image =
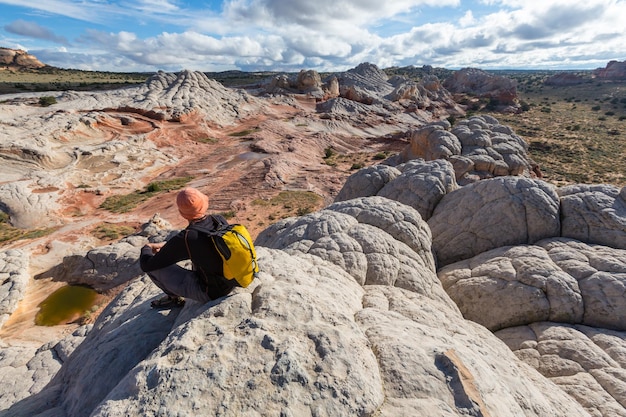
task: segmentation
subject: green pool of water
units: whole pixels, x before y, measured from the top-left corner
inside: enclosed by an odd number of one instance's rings
[[[73,286],[69,285],[60,288],[47,297],[39,306],[40,309],[35,318],[35,324],[42,326],[52,326],[66,323],[83,315],[90,310],[96,300],[97,292],[90,288],[82,286]]]

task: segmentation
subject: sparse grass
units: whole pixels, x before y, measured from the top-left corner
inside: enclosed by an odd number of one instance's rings
[[[319,195],[309,191],[282,191],[278,194],[270,199],[254,199],[251,204],[267,208],[271,208],[274,210],[268,215],[268,219],[272,222],[278,219],[296,215],[299,216],[305,215],[318,209],[323,200]]]
[[[219,142],[220,141],[216,138],[212,137],[203,137],[195,139],[196,142],[211,144],[215,144]]]
[[[229,210],[231,211],[222,212],[218,213],[218,214],[223,216],[224,218],[229,219],[233,218],[236,216],[236,212],[233,210]]]
[[[29,239],[35,239],[49,234],[56,230],[56,228],[44,228],[32,230],[19,229],[9,224],[9,217],[7,213],[0,211],[0,245],[18,240]]]
[[[559,87],[547,86],[536,80],[532,90],[524,88],[519,90],[520,98],[532,104],[527,111],[520,114],[510,115],[491,113],[502,123],[510,126],[529,143],[529,153],[532,159],[539,164],[545,180],[561,185],[576,183],[592,184],[597,183],[607,183],[622,187],[626,184],[626,141],[622,140],[620,133],[626,131],[626,109],[613,106],[626,100],[625,82],[584,83],[574,86]],[[545,103],[549,103],[550,112],[544,112]]]
[[[248,129],[241,131],[230,133],[229,136],[234,137],[244,137],[256,132],[260,129],[257,128],[252,128],[254,129]]]
[[[105,222],[94,229],[92,233],[96,238],[103,240],[114,241],[132,234],[135,232],[135,228],[128,225]]]
[[[158,193],[182,188],[186,184],[194,177],[183,177],[169,180],[159,181],[153,182],[147,185],[145,190],[139,190],[129,194],[112,196],[105,199],[100,208],[116,213],[123,213],[129,211]]]
[[[84,71],[71,69],[67,70],[51,67],[46,68],[16,71],[3,71],[0,86],[0,94],[39,91],[94,90],[99,90],[119,88],[127,85],[144,83],[153,73],[118,73],[95,71]]]

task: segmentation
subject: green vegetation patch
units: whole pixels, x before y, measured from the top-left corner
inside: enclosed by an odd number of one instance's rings
[[[135,232],[135,228],[128,225],[120,224],[116,224],[105,222],[94,229],[92,233],[96,238],[103,240],[109,240],[113,241],[130,235]]]
[[[56,98],[52,96],[43,96],[39,98],[39,105],[43,107],[47,107],[51,105],[56,104],[57,102]]]
[[[259,128],[255,128],[251,129],[248,129],[241,131],[230,133],[229,136],[234,137],[244,137],[256,132],[260,130]]]
[[[0,243],[8,243],[17,240],[38,238],[49,234],[56,230],[56,228],[45,228],[30,230],[21,229],[13,227],[9,222],[9,214],[0,211]]]
[[[100,208],[116,213],[123,213],[128,212],[157,194],[163,192],[179,189],[185,186],[194,177],[189,176],[168,180],[152,182],[146,186],[145,190],[141,190],[125,195],[117,195],[109,197],[101,204]]]

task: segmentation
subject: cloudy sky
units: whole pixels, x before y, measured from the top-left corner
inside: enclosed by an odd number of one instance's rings
[[[486,69],[589,69],[604,67],[609,60],[626,61],[626,0],[222,0],[0,0],[0,47],[23,49],[35,55],[44,63],[58,67],[110,71],[177,71],[184,69],[205,71],[242,70],[298,71],[302,69],[315,69],[319,71],[344,71],[364,62],[374,63],[381,68],[425,64],[452,69],[471,67]]]

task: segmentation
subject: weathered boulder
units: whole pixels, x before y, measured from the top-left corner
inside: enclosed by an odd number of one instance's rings
[[[483,253],[473,258],[448,265],[437,272],[446,291],[457,304],[465,318],[475,321],[494,331],[504,328],[529,324],[542,321],[578,324],[626,331],[626,251],[595,245],[589,245],[570,239],[552,238],[539,241],[534,245],[524,245],[498,248]]]
[[[393,167],[381,164],[362,169],[349,177],[335,199],[335,202],[344,201],[355,198],[378,195],[410,206],[416,209],[424,220],[429,219],[435,207],[445,194],[458,188],[456,183],[453,169],[451,164],[444,160],[427,161],[414,159],[406,163]]]
[[[388,183],[398,177],[401,173],[397,168],[382,164],[367,167],[359,170],[347,178],[343,186],[335,198],[335,202],[350,200],[354,198],[374,196]]]
[[[289,253],[297,252],[311,254],[333,263],[349,273],[355,281],[362,285],[387,285],[396,286],[427,295],[432,298],[449,300],[439,285],[435,272],[435,264],[430,244],[430,231],[416,209],[382,197],[366,197],[332,204],[324,210],[298,218],[290,218],[277,222],[260,233],[256,240],[257,245],[284,250]]]
[[[553,262],[566,273],[577,280],[584,303],[584,314],[582,324],[597,327],[622,330],[626,330],[626,250],[591,244],[587,244],[570,239],[563,238],[543,240],[537,243],[546,250]]]
[[[447,130],[450,126],[449,122],[444,121],[427,125],[416,130],[411,133],[410,143],[400,154],[400,161],[406,162],[413,159],[422,158],[426,160],[446,159],[454,155],[460,155],[462,152],[462,146],[457,137]]]
[[[614,186],[605,184],[593,185],[579,184],[558,188],[561,204],[562,230],[561,235],[590,243],[595,243],[622,249],[626,249],[626,188],[620,189]]]
[[[0,185],[0,207],[8,214],[10,224],[15,227],[24,229],[50,227],[60,225],[60,219],[53,214],[61,207],[57,204],[58,194],[49,192],[34,193],[25,181],[18,181]]]
[[[417,82],[403,76],[395,76],[387,80],[395,89],[384,98],[394,102],[398,102],[403,105],[408,109],[416,108],[419,109],[434,109],[440,107],[446,108],[455,114],[462,114],[463,112],[456,103],[451,93],[444,88],[437,76],[433,75],[425,75]]]
[[[552,385],[512,358],[510,350],[493,342],[493,335],[481,326],[457,320],[455,312],[431,299],[397,288],[382,286],[366,287],[362,310],[356,316],[377,356],[385,394],[385,401],[378,410],[381,416],[455,416],[466,415],[499,416],[568,415],[587,415],[578,404],[574,404]],[[488,359],[495,356],[501,359],[493,363]]]
[[[494,118],[487,115],[473,117],[459,121],[452,128],[449,122],[443,121],[430,124],[415,130],[411,134],[410,144],[398,155],[397,162],[405,162],[412,159],[421,158],[428,160],[443,159],[448,160],[454,165],[457,181],[463,185],[483,179],[492,177],[514,175],[532,177],[535,164],[528,155],[526,142],[522,138],[515,134],[509,126],[502,125]]]
[[[389,182],[378,192],[379,196],[388,198],[410,206],[416,209],[424,220],[428,220],[431,216],[433,211],[444,195],[458,189],[453,168],[449,162],[444,160],[426,161],[420,160],[413,160],[405,164],[399,165],[395,168],[401,171],[401,175]]]
[[[583,297],[576,280],[552,262],[545,250],[538,246],[528,245],[502,247],[485,252],[470,259],[447,265],[437,273],[445,290],[456,303],[464,317],[481,324],[493,331],[508,327],[523,325],[539,321],[554,321],[568,323],[582,323],[584,311]]]
[[[80,345],[91,328],[91,324],[78,328],[71,334],[58,341],[51,341],[39,347],[33,346],[32,344],[6,343],[0,339],[0,374],[4,377],[0,386],[0,411],[8,408],[13,404],[25,398],[35,395],[45,387],[69,358],[72,352]]]
[[[525,326],[510,328],[495,332],[497,336],[505,342],[518,358],[539,371],[543,375],[559,386],[582,405],[591,416],[626,416],[626,332],[619,332],[579,325],[571,325],[547,322],[540,322]]]
[[[542,239],[560,235],[560,221],[559,200],[555,187],[543,181],[519,177],[499,177],[467,185],[443,196],[428,221],[433,237],[433,249],[440,267],[465,259],[471,258],[483,252],[503,246],[534,243]]]
[[[15,310],[19,302],[23,297],[26,291],[30,277],[28,273],[29,263],[29,256],[21,250],[13,249],[0,252],[0,329],[8,318]]]
[[[302,70],[298,73],[297,80],[297,84],[299,89],[306,91],[321,89],[322,85],[321,77],[317,71],[313,70]]]

